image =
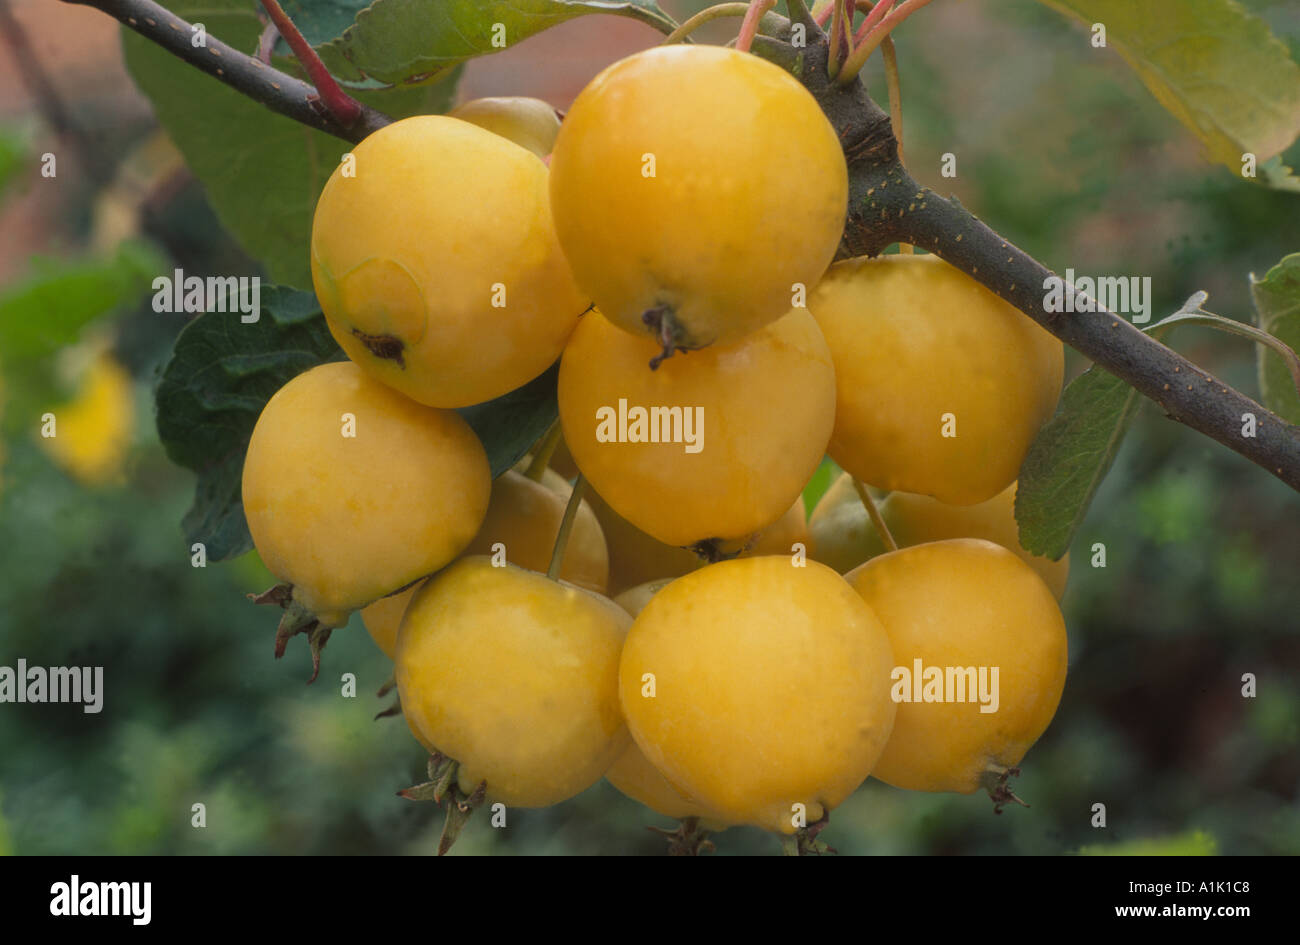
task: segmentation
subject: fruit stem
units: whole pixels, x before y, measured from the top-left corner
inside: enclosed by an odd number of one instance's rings
[[[345,93],[324,65],[314,50],[276,0],[261,0],[262,4],[275,26],[307,73],[317,91],[321,105],[345,128],[349,128],[361,118],[362,110],[361,104]]]
[[[872,29],[844,63],[835,78],[842,85],[852,82],[857,76],[874,50],[881,45],[895,27],[917,10],[929,4],[933,0],[906,0],[897,6]]]
[[[548,570],[547,577],[553,580],[558,580],[572,527],[585,490],[586,484],[585,478],[579,473],[574,483],[557,535],[552,556]]]
[[[787,9],[791,23],[801,23],[807,28],[818,25],[816,20],[810,12],[806,4],[801,0],[787,0]]]
[[[649,364],[650,370],[656,370],[663,361],[672,356],[679,347],[678,343],[682,333],[677,324],[672,307],[666,304],[659,304],[643,313],[642,320],[650,329],[656,340],[661,346],[661,353],[652,358]]]
[[[524,474],[527,478],[535,482],[540,482],[562,437],[560,422],[558,417],[539,441],[530,463]]]
[[[905,168],[903,134],[903,121],[900,77],[895,44],[891,36],[886,36],[881,46],[890,110],[890,122],[896,139],[899,164]],[[912,255],[915,249],[911,244],[899,243],[899,254]],[[873,7],[872,14],[892,4],[894,0],[884,0]],[[864,6],[871,7],[871,0],[857,0],[859,8]]]
[[[886,548],[891,552],[898,550],[898,546],[887,526],[867,488],[860,480],[853,478],[852,482],[873,524]]]
[[[751,0],[740,29],[735,45],[737,51],[746,53],[750,51],[754,38],[757,33],[760,21],[763,15],[775,6],[776,0]]]
[[[260,34],[255,54],[255,58],[268,66],[272,66],[272,58],[275,45],[280,36],[278,29],[273,21],[269,20],[265,22],[262,33]]]
[[[851,20],[846,26],[846,21],[850,15],[847,10],[846,0],[835,0],[833,10],[829,38],[828,77],[834,80],[850,52],[848,41],[851,31]]]
[[[726,17],[744,16],[749,12],[750,2],[726,2],[709,7],[690,17],[668,35],[661,45],[667,45],[686,41],[689,34],[702,25],[713,20]]]
[[[870,32],[890,10],[894,7],[896,0],[881,0],[877,4],[867,0],[857,0],[856,4],[859,10],[865,8],[868,14],[860,26],[854,38],[854,43],[860,43],[868,36]]]

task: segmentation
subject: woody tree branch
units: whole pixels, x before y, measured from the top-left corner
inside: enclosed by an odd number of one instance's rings
[[[877,255],[893,243],[908,243],[928,250],[977,280],[1067,344],[1159,405],[1167,416],[1190,427],[1249,459],[1300,492],[1300,429],[1138,329],[1122,317],[1104,310],[1055,312],[1045,310],[1046,281],[1056,274],[976,218],[954,199],[946,199],[915,181],[902,166],[888,115],[871,100],[859,79],[841,86],[827,76],[828,47],[825,36],[813,34],[803,49],[790,47],[787,36],[760,37],[753,50],[787,68],[817,97],[841,140],[848,163],[850,186],[848,215],[838,257]],[[1255,417],[1255,437],[1243,436],[1245,414]]]
[[[316,89],[310,84],[273,68],[207,34],[203,46],[194,46],[192,25],[151,0],[63,0],[70,3],[92,7],[110,15],[131,29],[209,75],[278,113],[310,127],[356,143],[393,119],[366,105],[359,105],[359,113],[347,125],[322,103]]]
[[[800,4],[795,17],[805,34],[805,44],[795,48],[789,23],[754,38],[753,51],[782,66],[799,78],[818,100],[840,138],[848,162],[851,198],[839,256],[876,255],[896,241],[920,246],[967,273],[1062,340],[1158,404],[1166,414],[1240,454],[1300,491],[1300,427],[1292,425],[1114,314],[1104,311],[1057,313],[1044,309],[1045,282],[1054,273],[1006,240],[958,204],[918,184],[902,167],[888,116],[869,97],[859,79],[840,85],[827,77],[828,49],[825,34],[809,26]],[[367,106],[354,124],[345,128],[320,105],[314,87],[269,67],[209,36],[206,48],[192,46],[190,25],[150,0],[64,0],[98,8],[193,65],[275,111],[311,127],[355,143],[392,120]],[[1242,436],[1243,415],[1255,416],[1255,437]]]

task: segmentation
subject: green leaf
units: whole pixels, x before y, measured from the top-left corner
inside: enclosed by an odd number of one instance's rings
[[[1015,506],[1021,545],[1033,554],[1059,559],[1068,549],[1073,536],[1082,523],[1092,499],[1113,462],[1136,409],[1140,395],[1125,382],[1095,365],[1066,386],[1056,415],[1039,431],[1020,469]]]
[[[1082,856],[1213,856],[1217,854],[1217,843],[1212,835],[1198,830],[1178,835],[1108,844],[1096,844],[1083,847],[1077,853]]]
[[[653,0],[377,0],[356,15],[356,22],[338,38],[320,47],[321,58],[333,73],[348,82],[375,80],[394,85],[424,82],[442,70],[481,55],[498,52],[544,30],[581,15],[602,13],[632,17],[668,33],[674,24]]]
[[[134,81],[152,102],[156,116],[204,187],[221,224],[233,234],[245,251],[264,264],[273,281],[307,289],[311,285],[308,250],[312,216],[321,188],[350,144],[279,115],[186,64],[134,32],[123,29],[125,61]],[[202,22],[208,33],[246,52],[254,52],[262,26],[256,15],[256,4],[243,0],[166,0],[165,6],[190,22]],[[395,118],[446,111],[454,95],[458,72],[426,88],[357,93],[358,98]]]
[[[1300,351],[1300,252],[1286,256],[1261,279],[1251,276],[1251,291],[1258,318],[1257,323],[1262,330],[1278,338],[1295,350]],[[1291,374],[1280,356],[1262,345],[1257,345],[1258,375],[1264,404],[1291,423],[1300,425],[1300,398]]]
[[[1041,0],[1048,5],[1089,25],[1104,23],[1107,41],[1128,63],[1159,102],[1203,143],[1209,159],[1240,175],[1243,153],[1253,153],[1261,164],[1284,151],[1300,132],[1300,67],[1291,58],[1286,45],[1273,35],[1266,23],[1231,0]],[[1268,184],[1275,176],[1267,174],[1261,179]]]
[[[1272,189],[1295,192],[1300,193],[1300,177],[1296,176],[1293,170],[1283,162],[1281,154],[1258,166],[1258,172],[1264,184]]]
[[[559,415],[556,395],[559,366],[558,361],[539,377],[517,389],[492,401],[458,410],[483,442],[488,456],[493,479],[512,468],[548,429]]]
[[[255,422],[268,399],[291,378],[318,364],[344,358],[329,332],[314,295],[283,287],[262,287],[259,320],[244,324],[238,312],[210,312],[200,315],[183,329],[156,388],[157,424],[163,446],[172,461],[198,472],[195,500],[181,524],[188,542],[204,542],[210,559],[221,560],[238,555],[252,547],[244,518],[240,494],[243,461]]]
[[[370,0],[282,0],[281,6],[309,43],[315,47],[337,38],[353,24],[358,13],[369,5]],[[279,45],[287,50],[287,46],[281,38]]]
[[[112,258],[82,260],[34,259],[31,273],[0,296],[0,361],[9,366],[48,356],[76,340],[85,326],[94,319],[146,294],[156,276],[169,271],[168,262],[152,247],[142,243],[128,242],[121,245]]]
[[[197,317],[182,330],[156,389],[158,431],[167,454],[175,463],[198,472],[195,499],[181,526],[188,542],[204,542],[209,559],[222,560],[242,553],[252,547],[243,513],[240,491],[244,458],[254,426],[269,398],[293,377],[321,363],[343,359],[313,294],[284,287],[263,287],[259,321],[243,324],[238,313],[208,312]],[[558,414],[556,399],[558,363],[531,382],[493,401],[459,410],[484,444],[494,478],[512,467],[553,422]]]
[[[806,519],[811,515],[817,504],[841,472],[837,464],[827,456],[822,461],[818,468],[804,488],[802,498]]]
[[[166,260],[149,245],[129,242],[121,244],[113,257],[98,259],[34,259],[29,274],[0,295],[0,374],[7,380],[3,421],[5,430],[13,431],[68,394],[58,386],[55,359],[60,350],[77,341],[90,323],[118,312],[148,294],[154,277],[168,270]]]

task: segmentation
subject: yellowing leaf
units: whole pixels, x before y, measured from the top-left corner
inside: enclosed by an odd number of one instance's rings
[[[1261,278],[1251,277],[1251,289],[1260,328],[1284,342],[1294,350],[1300,350],[1300,252],[1285,257]],[[1300,397],[1297,393],[1295,382],[1283,359],[1275,352],[1259,344],[1257,348],[1258,371],[1263,403],[1272,410],[1290,422],[1300,424]]]
[[[1231,0],[1042,0],[1045,4],[1088,25],[1104,24],[1107,44],[1127,61],[1159,102],[1202,141],[1209,158],[1240,174],[1243,153],[1254,153],[1260,165],[1287,148],[1300,132],[1300,67],[1290,57],[1287,47],[1271,32],[1267,24]]]

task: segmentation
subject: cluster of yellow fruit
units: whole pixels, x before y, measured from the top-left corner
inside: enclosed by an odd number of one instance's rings
[[[551,805],[579,793],[600,778],[668,817],[697,817],[709,825],[754,824],[786,835],[819,820],[870,776],[916,790],[973,792],[982,785],[996,790],[1055,713],[1067,668],[1058,598],[1066,565],[1032,558],[1018,544],[1012,510],[1014,478],[1033,435],[1053,410],[1062,380],[1062,345],[999,298],[933,256],[894,256],[830,264],[840,243],[849,186],[844,155],[816,100],[791,76],[755,56],[717,47],[665,47],[637,54],[602,71],[578,97],[563,123],[529,101],[473,102],[454,117],[430,116],[397,121],[361,142],[327,183],[317,206],[311,243],[311,270],[331,331],[351,360],[312,368],[269,401],[255,429],[243,472],[243,501],[251,535],[267,565],[324,628],[358,610],[375,640],[393,659],[403,715],[429,751],[456,759],[461,789],[518,807]],[[546,468],[547,452],[492,481],[483,445],[455,410],[515,390],[560,358],[558,397],[563,449],[551,458],[596,494],[574,506],[570,479]],[[845,471],[806,522],[802,490],[828,453]],[[869,529],[864,483],[889,492],[880,514],[903,548],[890,551]]]

